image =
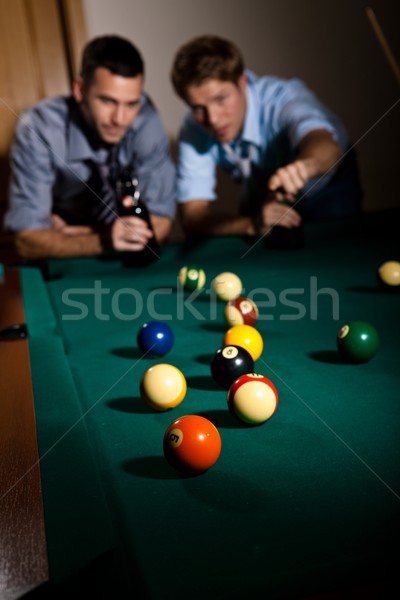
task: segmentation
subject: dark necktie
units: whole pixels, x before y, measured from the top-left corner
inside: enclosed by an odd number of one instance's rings
[[[112,223],[118,215],[116,197],[115,187],[112,180],[112,171],[115,167],[115,163],[117,148],[113,147],[110,153],[108,162],[104,163],[93,163],[99,176],[99,193],[96,199],[93,214],[95,221],[99,223],[108,224]]]

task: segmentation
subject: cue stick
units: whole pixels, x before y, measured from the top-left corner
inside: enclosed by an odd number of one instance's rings
[[[396,78],[397,81],[400,85],[400,69],[383,32],[372,8],[370,7],[366,7],[366,13],[377,39],[392,70]]]

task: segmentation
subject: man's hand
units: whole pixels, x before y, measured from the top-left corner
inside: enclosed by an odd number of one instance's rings
[[[341,155],[341,149],[328,130],[321,129],[317,129],[311,131],[303,137],[299,144],[297,160],[294,161],[280,168],[273,174],[269,180],[268,185],[269,190],[276,191],[280,188],[285,192],[287,198],[293,200],[295,195],[302,190],[307,182],[312,179],[323,175],[335,167]]]
[[[113,248],[118,251],[140,251],[144,249],[150,239],[154,234],[148,226],[146,222],[137,217],[131,216],[127,216],[125,217],[117,218],[113,223],[111,229],[111,239]]]
[[[273,226],[277,225],[288,228],[291,228],[299,226],[301,222],[301,217],[295,209],[283,203],[276,200],[270,200],[264,204],[261,210],[261,229],[260,234],[267,233]]]
[[[280,189],[286,192],[285,197],[293,200],[295,195],[301,190],[302,190],[305,184],[310,178],[310,170],[307,160],[297,160],[291,163],[290,163],[284,167],[279,168],[271,177],[268,182],[268,189],[271,191],[276,191]]]

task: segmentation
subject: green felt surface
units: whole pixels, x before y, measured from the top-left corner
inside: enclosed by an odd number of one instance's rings
[[[113,258],[50,261],[51,279],[45,284],[52,308],[45,309],[56,323],[49,343],[45,331],[30,325],[43,310],[38,291],[44,284],[25,272],[24,296],[30,332],[39,439],[42,453],[66,430],[56,449],[60,454],[47,453],[53,465],[41,464],[45,499],[50,516],[62,502],[54,491],[56,464],[70,472],[79,464],[76,484],[70,490],[82,547],[99,544],[122,552],[139,598],[163,599],[175,590],[184,598],[288,597],[384,576],[391,565],[399,521],[400,410],[399,393],[399,296],[379,288],[375,271],[382,261],[399,257],[392,212],[336,224],[323,224],[307,228],[305,248],[292,252],[266,250],[261,242],[252,248],[246,240],[232,238],[164,247],[162,259],[144,270],[125,270]],[[223,315],[224,303],[214,301],[210,282],[220,271],[233,271],[241,277],[246,295],[251,292],[261,311],[258,326],[266,346],[254,369],[272,379],[279,392],[279,407],[273,419],[253,429],[235,421],[226,408],[226,393],[211,380],[209,363],[227,328]],[[219,429],[223,449],[218,463],[207,474],[185,479],[170,467],[162,455],[163,432],[176,417],[191,413],[209,417]],[[139,397],[139,381],[145,370],[155,362],[170,362],[182,370],[188,381],[187,397],[179,407],[164,413],[154,412]],[[370,321],[381,336],[381,349],[371,361],[362,365],[345,365],[336,351],[336,335],[342,324],[353,319]],[[163,359],[143,358],[136,345],[137,330],[149,317],[167,321],[175,333],[175,345]],[[206,289],[194,298],[177,287],[177,273],[183,264],[196,264],[206,270]],[[65,552],[54,546],[50,550],[66,571],[87,558],[79,553],[72,556],[67,544]],[[74,536],[50,519],[51,535],[74,542]],[[95,507],[86,526],[87,515],[93,502]],[[45,409],[52,405],[52,419]]]

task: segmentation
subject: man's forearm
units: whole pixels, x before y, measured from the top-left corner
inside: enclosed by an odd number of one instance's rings
[[[51,230],[26,230],[15,234],[15,244],[19,255],[23,258],[33,260],[45,258],[69,258],[98,255],[104,252],[106,248],[103,234],[96,232],[79,235],[68,235],[59,231]]]
[[[341,150],[339,146],[328,131],[324,130],[314,130],[304,137],[300,144],[298,160],[304,160],[307,164],[309,178],[316,177],[322,175],[332,168],[339,159],[341,154]]]

